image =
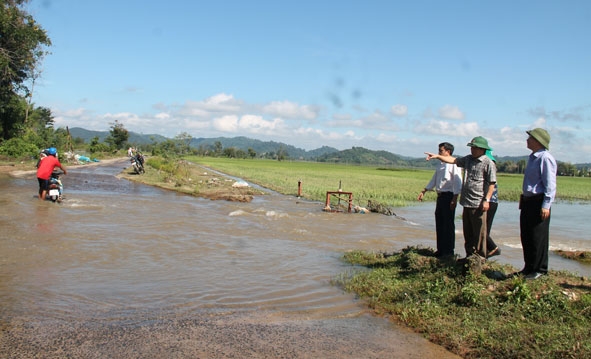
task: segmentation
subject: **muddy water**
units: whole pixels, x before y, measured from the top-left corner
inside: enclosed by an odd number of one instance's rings
[[[200,199],[129,182],[115,177],[128,163],[117,163],[73,169],[64,178],[66,200],[60,205],[36,200],[35,174],[1,180],[0,225],[0,356],[57,358],[65,356],[99,358],[201,357],[206,358],[314,358],[453,357],[450,353],[383,319],[370,316],[361,302],[329,283],[333,277],[352,269],[340,260],[343,252],[350,249],[395,250],[411,245],[433,245],[433,205],[397,210],[397,216],[324,213],[322,204],[276,194],[257,197],[252,203],[235,203]],[[521,266],[521,253],[514,215],[500,210],[493,232],[504,252],[498,260]],[[588,230],[584,226],[568,232],[555,242],[564,247],[581,247],[590,251],[589,242],[576,237]],[[574,270],[589,276],[590,269],[552,256],[552,268]],[[459,232],[457,250],[463,252]]]

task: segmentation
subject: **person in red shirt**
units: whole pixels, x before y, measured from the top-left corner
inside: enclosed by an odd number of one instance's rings
[[[37,177],[39,184],[39,199],[44,200],[47,194],[49,186],[49,180],[53,171],[56,167],[60,168],[64,174],[68,174],[66,170],[59,161],[56,156],[57,151],[53,146],[47,150],[47,156],[41,159],[38,165],[37,173]]]

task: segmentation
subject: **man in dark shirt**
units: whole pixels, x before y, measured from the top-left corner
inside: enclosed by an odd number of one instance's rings
[[[455,164],[465,169],[465,178],[461,193],[460,204],[464,207],[462,216],[465,244],[466,258],[475,253],[486,258],[487,254],[486,243],[487,234],[486,223],[486,213],[489,208],[489,203],[493,194],[496,181],[496,167],[491,159],[486,156],[486,150],[492,150],[483,136],[474,137],[467,145],[471,148],[471,154],[463,157],[457,158],[426,152],[427,160],[438,159],[443,162]]]

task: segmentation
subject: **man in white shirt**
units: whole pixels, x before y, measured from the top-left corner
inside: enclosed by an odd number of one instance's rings
[[[437,247],[436,256],[440,258],[454,255],[455,245],[455,211],[457,204],[457,200],[462,188],[462,178],[461,169],[454,164],[440,162],[429,183],[419,195],[417,200],[422,201],[424,195],[427,191],[434,190],[437,192],[437,198],[435,214],[436,230],[436,239]],[[454,150],[454,146],[447,142],[439,143],[439,154],[443,156],[451,156]]]

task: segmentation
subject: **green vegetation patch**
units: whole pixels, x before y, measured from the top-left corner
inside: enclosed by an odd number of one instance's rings
[[[185,160],[174,158],[167,158],[157,156],[146,159],[145,166],[146,173],[138,175],[129,167],[118,176],[134,181],[199,197],[208,198],[214,200],[223,200],[245,202],[250,202],[255,195],[264,195],[265,193],[249,186],[245,187],[234,187],[235,181],[225,176],[220,175]]]
[[[325,201],[327,191],[336,191],[340,188],[344,191],[353,193],[354,204],[364,207],[370,201],[393,207],[405,206],[416,204],[418,193],[427,185],[433,174],[433,170],[390,168],[383,167],[297,161],[282,161],[259,159],[237,159],[213,157],[187,156],[187,160],[213,168],[220,171],[243,179],[286,195],[296,195],[298,191],[298,181],[301,181],[302,197],[312,200]],[[558,184],[557,199],[571,201],[591,201],[591,179],[579,177],[566,177],[562,176],[557,178]],[[499,200],[517,202],[522,191],[523,175],[499,173],[497,177],[499,190]],[[424,199],[426,201],[436,201],[436,193],[428,192]]]
[[[561,272],[553,272],[539,279],[530,281],[518,276],[505,276],[505,273],[512,273],[515,269],[490,261],[484,264],[481,275],[475,275],[452,257],[445,260],[436,260],[432,248],[408,247],[399,252],[391,253],[354,251],[344,254],[344,260],[354,265],[354,270],[335,279],[335,283],[363,298],[377,314],[387,315],[423,334],[432,341],[465,358],[578,358],[591,357],[591,343],[588,339],[591,334],[591,284],[588,279]]]
[[[585,263],[591,263],[591,252],[587,251],[570,251],[558,250],[554,252],[565,258],[570,259]]]
[[[326,198],[327,191],[336,191],[340,188],[346,192],[353,192],[353,204],[365,207],[370,201],[390,206],[404,206],[415,202],[419,191],[427,184],[432,175],[432,171],[385,171],[369,166],[359,166],[310,162],[300,162],[278,161],[255,159],[231,159],[191,156],[186,159],[246,180],[286,195],[296,195],[298,191],[298,182],[301,182],[302,198],[324,202]]]

